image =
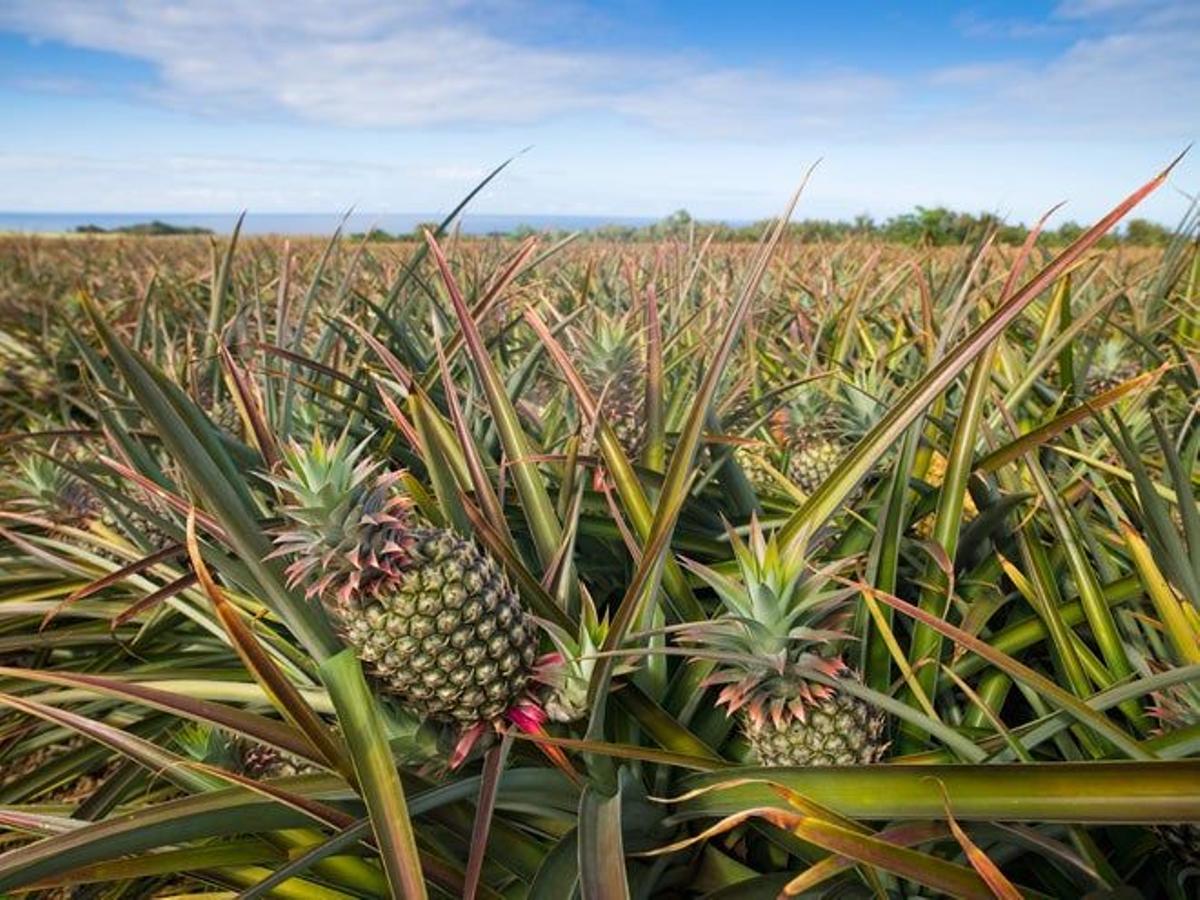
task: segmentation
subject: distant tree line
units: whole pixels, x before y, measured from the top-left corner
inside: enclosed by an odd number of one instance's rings
[[[203,235],[210,235],[214,233],[212,229],[195,226],[182,226],[174,225],[158,220],[154,220],[150,222],[106,228],[93,224],[78,225],[73,231],[77,234],[117,234],[147,236]]]
[[[800,240],[833,242],[855,238],[864,238],[915,246],[949,246],[977,240],[994,229],[1000,243],[1023,244],[1030,231],[1022,224],[1009,224],[991,213],[973,214],[937,207],[918,206],[912,211],[879,222],[867,215],[860,215],[851,220],[807,219],[794,222],[788,226],[791,236]],[[702,238],[714,233],[715,241],[758,241],[769,223],[765,221],[736,226],[718,222],[708,223],[696,220],[685,210],[680,210],[647,226],[606,226],[586,232],[589,237],[615,241],[633,241],[687,238],[693,231]],[[1110,245],[1166,246],[1175,232],[1163,225],[1140,218],[1129,220],[1121,231],[1105,238],[1102,243]],[[1055,228],[1043,230],[1039,240],[1047,244],[1066,244],[1078,238],[1086,229],[1075,221],[1067,221]]]
[[[789,233],[796,240],[834,242],[858,238],[915,246],[951,246],[977,240],[994,229],[998,241],[1008,244],[1022,244],[1030,232],[1024,225],[1007,223],[991,213],[972,214],[938,207],[917,206],[913,211],[878,221],[865,214],[849,220],[809,219],[795,221],[789,225]],[[685,210],[680,210],[656,222],[645,225],[606,225],[584,231],[581,238],[612,242],[646,242],[667,239],[686,239],[693,234],[705,240],[711,233],[718,242],[747,242],[759,240],[769,223],[765,221],[739,225],[698,220]],[[1127,221],[1122,230],[1103,239],[1101,246],[1130,245],[1156,247],[1166,246],[1175,234],[1171,229],[1146,219],[1139,218]],[[411,231],[394,233],[378,228],[350,235],[355,240],[382,241],[422,240],[424,231],[436,232],[437,224],[429,222],[416,225]],[[1087,230],[1077,222],[1067,221],[1052,229],[1045,229],[1038,240],[1047,245],[1068,244]],[[537,228],[523,223],[506,231],[466,237],[521,238],[536,234],[562,237],[570,232]]]

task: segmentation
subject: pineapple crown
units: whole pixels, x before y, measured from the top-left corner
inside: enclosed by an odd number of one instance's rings
[[[638,365],[637,353],[638,347],[637,333],[629,327],[623,318],[609,317],[597,312],[593,319],[591,330],[577,332],[582,355],[581,364],[584,376],[601,389],[609,380],[621,378]]]
[[[276,549],[272,555],[293,557],[286,571],[290,586],[304,584],[307,596],[329,598],[340,604],[352,603],[357,596],[373,596],[401,577],[410,563],[411,500],[395,488],[404,472],[383,470],[381,463],[366,456],[366,442],[351,447],[344,435],[330,444],[316,434],[309,444],[292,443],[283,450],[282,474],[266,476],[267,480],[293,499],[282,510],[287,523],[275,534]]]
[[[593,672],[599,660],[598,653],[608,634],[609,624],[607,617],[599,618],[592,600],[585,592],[581,598],[583,607],[577,635],[573,635],[555,623],[541,619],[537,620],[552,642],[556,650],[540,658],[534,678],[546,687],[546,691],[540,705],[550,720],[561,722],[571,722],[581,718],[589,711],[587,695]],[[616,672],[621,675],[633,670],[632,666],[617,666]]]
[[[832,695],[835,689],[805,677],[806,672],[835,677],[847,668],[831,646],[849,636],[838,628],[846,616],[846,600],[855,592],[851,589],[830,589],[829,578],[843,564],[813,572],[806,563],[807,535],[801,535],[785,545],[774,535],[767,539],[756,519],[751,521],[748,544],[730,528],[729,534],[738,574],[732,577],[690,560],[686,565],[715,591],[725,610],[715,618],[684,630],[681,636],[713,655],[722,665],[709,682],[725,684],[717,700],[732,712],[744,707],[757,723],[769,715],[777,721],[790,714],[804,720],[808,707]]]
[[[1171,669],[1173,654],[1160,632],[1161,625],[1140,614],[1127,613],[1122,617],[1125,622],[1126,652],[1135,668],[1143,677],[1148,678]],[[1165,728],[1173,730],[1200,725],[1200,683],[1186,680],[1152,692],[1153,705],[1146,710],[1162,726],[1156,730],[1160,732]],[[1200,644],[1200,615],[1193,612],[1191,606],[1185,606],[1185,620],[1194,639]]]
[[[175,736],[175,742],[179,749],[185,756],[194,761],[230,770],[236,770],[240,763],[237,740],[220,730],[200,722],[188,722],[183,725]]]
[[[50,457],[39,453],[33,453],[16,458],[16,464],[19,474],[10,478],[9,482],[18,495],[18,502],[58,522],[70,522],[86,518],[96,513],[97,503],[95,496],[87,484]]]
[[[1133,343],[1122,336],[1109,335],[1094,345],[1089,362],[1091,367],[1089,374],[1110,374],[1118,370],[1129,360],[1136,357],[1136,347]]]

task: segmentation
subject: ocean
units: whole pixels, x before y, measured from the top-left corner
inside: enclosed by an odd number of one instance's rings
[[[76,212],[0,212],[0,232],[45,233],[73,231],[77,226],[94,225],[107,229],[159,220],[173,225],[208,228],[219,234],[231,233],[238,214],[206,214],[158,212],[102,213]],[[653,218],[626,216],[585,216],[542,214],[514,215],[477,214],[466,212],[461,218],[462,232],[471,234],[508,233],[524,225],[540,230],[586,230],[608,225],[642,226],[654,222]],[[246,215],[243,234],[330,235],[343,217],[335,213],[255,213],[251,211]],[[345,228],[346,233],[364,232],[373,227],[393,233],[407,233],[420,223],[439,221],[444,213],[372,213],[355,211],[349,218]]]

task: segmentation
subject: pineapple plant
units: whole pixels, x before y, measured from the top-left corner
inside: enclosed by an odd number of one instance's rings
[[[688,640],[721,662],[711,682],[724,685],[716,701],[737,717],[755,761],[766,766],[856,765],[877,762],[887,747],[884,739],[885,717],[865,702],[811,676],[844,677],[849,670],[834,646],[847,636],[838,629],[846,616],[846,590],[830,588],[827,573],[808,572],[804,537],[782,545],[776,536],[766,539],[757,521],[752,521],[749,544],[730,530],[737,571],[734,578],[692,561],[690,568],[715,591],[724,609],[717,617],[686,630]]]
[[[1110,390],[1136,376],[1142,371],[1142,367],[1136,356],[1135,347],[1128,341],[1119,337],[1108,337],[1095,346],[1087,361],[1086,373],[1083,386],[1085,395],[1092,396]]]
[[[309,597],[322,603],[343,637],[385,687],[407,706],[424,717],[465,726],[498,720],[525,697],[538,650],[539,633],[498,564],[471,541],[420,519],[407,496],[396,488],[403,472],[389,471],[367,457],[365,443],[353,447],[343,438],[329,443],[316,436],[308,446],[293,444],[284,451],[284,471],[268,479],[292,500],[281,510],[287,522],[276,536],[277,554],[291,559],[287,572],[292,585],[302,585]]]
[[[625,318],[608,317],[598,312],[592,332],[577,334],[580,373],[588,387],[601,401],[601,412],[614,431],[627,456],[632,458],[638,454],[643,437],[644,379],[639,362],[640,340]]]
[[[92,486],[55,460],[54,455],[28,454],[17,458],[17,474],[9,479],[15,506],[43,517],[53,526],[77,528],[87,530],[96,525],[153,547],[162,547],[171,542],[170,538],[136,509],[124,509],[120,515],[100,497]]]
[[[14,505],[44,517],[54,525],[84,527],[101,512],[102,505],[89,485],[58,463],[50,456],[32,453],[16,457],[16,472],[8,480],[14,496]]]
[[[1176,684],[1154,693],[1149,711],[1156,723],[1155,730],[1159,735],[1200,727],[1200,683],[1191,681]],[[1136,667],[1147,678],[1170,667],[1160,660],[1170,656],[1154,626],[1139,618],[1127,617],[1130,652]],[[1157,826],[1154,831],[1164,852],[1183,867],[1200,869],[1200,823],[1181,823]],[[1193,628],[1195,639],[1200,647],[1200,619],[1196,619]]]
[[[257,779],[269,779],[321,772],[320,768],[306,761],[267,745],[257,743],[240,736],[232,736],[212,726],[192,722],[184,725],[176,735],[176,742],[181,752],[190,759]]]
[[[798,400],[772,420],[772,431],[777,441],[787,449],[787,476],[806,494],[810,494],[829,477],[855,443],[868,432],[886,408],[881,402],[886,396],[890,383],[876,368],[845,382],[839,381],[836,386],[825,390],[816,388],[803,392]]]
[[[20,421],[23,411],[49,409],[58,387],[53,367],[43,354],[34,349],[30,344],[18,339],[16,333],[0,327],[0,425],[10,425]]]
[[[588,689],[599,659],[598,654],[608,634],[609,624],[607,615],[600,617],[591,596],[585,593],[582,597],[582,613],[576,635],[549,621],[540,622],[555,649],[540,658],[534,677],[543,687],[540,705],[549,720],[562,723],[580,721],[588,712]],[[615,674],[624,674],[633,670],[633,665],[621,664],[616,667]]]

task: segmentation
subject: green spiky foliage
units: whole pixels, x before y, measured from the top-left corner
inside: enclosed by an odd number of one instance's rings
[[[846,636],[840,629],[846,618],[847,590],[830,587],[828,572],[809,572],[803,538],[784,545],[774,536],[767,540],[756,520],[751,526],[749,543],[730,530],[737,570],[735,578],[694,562],[689,565],[717,594],[725,610],[715,619],[688,629],[687,637],[720,663],[712,682],[723,685],[717,701],[731,714],[737,714],[754,758],[763,765],[774,766],[850,765],[876,762],[885,750],[883,714],[827,682],[850,672],[835,648]]]
[[[539,633],[498,564],[469,540],[420,520],[397,485],[402,473],[387,470],[366,456],[366,444],[352,447],[344,438],[328,444],[317,437],[307,446],[294,444],[286,449],[283,474],[270,480],[292,500],[281,510],[288,523],[276,537],[277,553],[291,559],[287,572],[293,585],[303,585],[309,597],[321,600],[342,635],[390,692],[422,716],[468,725],[498,719],[524,696],[536,657]]]
[[[14,505],[41,516],[53,525],[86,529],[98,524],[134,543],[155,548],[165,546],[172,539],[135,509],[122,509],[119,513],[103,499],[92,486],[56,460],[53,451],[49,455],[35,454],[22,455],[17,462],[17,474],[8,481]]]
[[[53,367],[31,344],[20,339],[16,333],[0,327],[0,424],[13,424],[21,418],[21,411],[37,410],[48,407],[54,397],[58,387],[56,376]]]
[[[595,396],[602,398],[601,411],[614,430],[628,457],[636,456],[643,438],[644,424],[642,414],[645,393],[644,374],[641,363],[641,344],[639,334],[626,317],[611,317],[597,312],[592,327],[577,333],[580,373]]]
[[[1200,683],[1193,681],[1178,683],[1154,693],[1149,710],[1156,724],[1155,731],[1164,734],[1200,727]],[[1170,668],[1161,661],[1171,656],[1155,626],[1144,620],[1135,620],[1128,616],[1126,633],[1135,667],[1147,678]],[[1182,867],[1200,869],[1200,825],[1192,823],[1159,826],[1155,830],[1162,847],[1170,857]],[[1186,612],[1195,643],[1200,647],[1200,614]]]

